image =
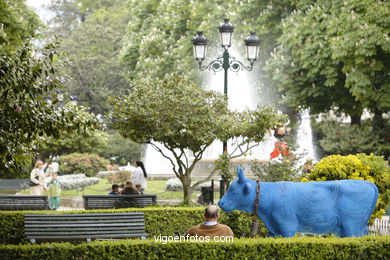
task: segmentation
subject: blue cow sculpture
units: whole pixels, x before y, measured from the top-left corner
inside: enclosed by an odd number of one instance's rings
[[[288,182],[260,182],[260,188],[257,214],[263,221],[271,236],[293,237],[296,232],[320,234],[333,233],[342,237],[362,236],[367,234],[368,221],[375,207],[378,196],[378,189],[372,182],[360,180],[341,180],[337,181],[307,182],[300,183]],[[249,212],[254,212],[257,182],[246,178],[242,169],[238,167],[237,172],[238,178],[232,183],[227,192],[218,203],[219,207],[224,211],[239,210]]]

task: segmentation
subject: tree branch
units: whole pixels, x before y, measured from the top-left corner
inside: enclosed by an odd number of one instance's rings
[[[182,154],[183,155],[184,155],[186,163],[186,167],[188,168],[189,166],[189,162],[186,154],[184,150],[185,149],[180,149],[182,153],[181,152],[180,158]]]
[[[179,179],[179,174],[176,170],[176,166],[173,161],[169,156],[165,155],[163,151],[158,146],[151,142],[150,143],[154,149],[155,149],[164,157],[169,160],[172,166],[174,172],[177,178],[178,177]]]
[[[179,174],[178,178],[179,178],[184,175],[186,174],[184,173],[183,172],[183,168],[186,169],[187,169],[186,165],[181,161],[181,156],[183,155],[178,156],[173,148],[170,147],[165,144],[163,144],[165,148],[171,152],[175,158],[178,165],[178,176]]]
[[[214,166],[214,168],[213,171],[204,179],[197,182],[190,187],[194,189],[197,186],[210,180],[213,175],[214,175],[217,170]]]
[[[258,141],[257,143],[256,143],[253,145],[251,147],[249,143],[247,143],[247,146],[244,152],[240,147],[241,154],[235,155],[234,156],[230,155],[230,159],[234,159],[239,157],[243,155],[251,149],[259,145]],[[242,145],[241,143],[240,145]]]

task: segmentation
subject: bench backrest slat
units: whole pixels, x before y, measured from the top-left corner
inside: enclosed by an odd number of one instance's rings
[[[38,214],[25,214],[25,233],[28,239],[32,241],[39,240],[73,240],[103,238],[117,238],[140,237],[146,237],[144,220],[144,216],[143,212],[136,212],[132,213],[106,213],[84,214],[52,214],[48,215]]]
[[[135,195],[84,195],[83,197],[84,205],[85,209],[98,209],[121,208],[131,208],[129,207],[141,208],[145,207],[149,205],[154,205],[157,203],[157,199],[156,195],[144,194],[146,195],[139,195],[133,194]]]
[[[0,195],[0,210],[44,210],[49,208],[48,197],[44,195]]]

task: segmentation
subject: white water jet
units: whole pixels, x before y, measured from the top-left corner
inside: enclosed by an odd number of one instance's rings
[[[297,134],[297,143],[298,147],[297,152],[299,154],[304,154],[304,155],[298,164],[303,165],[308,158],[312,159],[315,163],[317,160],[314,149],[312,131],[310,119],[310,114],[309,109],[305,109],[300,112],[300,116],[301,118]]]
[[[244,71],[235,72],[229,71],[228,74],[228,97],[229,109],[233,110],[242,111],[248,109],[255,109],[260,102],[256,97],[253,85],[250,79],[250,72],[244,70]],[[148,145],[145,158],[145,167],[150,174],[173,174],[172,166],[168,159],[165,158],[150,145]],[[249,160],[253,159],[264,160],[269,160],[272,151],[276,140],[273,136],[273,131],[270,135],[266,136],[264,141],[257,146],[251,149],[245,156],[242,156],[238,159]],[[224,75],[223,70],[219,72],[203,72],[208,74],[206,83],[203,89],[212,90],[223,93],[224,85]],[[212,143],[204,152],[202,161],[213,161],[218,158],[222,151],[222,142],[217,140]],[[230,54],[239,60],[243,60],[234,49],[229,49]],[[228,151],[232,151],[236,147],[232,142],[228,142]],[[168,154],[171,153],[160,145],[162,144],[157,144],[162,150]]]
[[[253,83],[251,81],[251,71],[241,70],[243,71],[235,72],[229,71],[227,80],[228,84],[228,105],[230,110],[243,111],[248,109],[251,110],[255,109],[261,102],[256,99]],[[268,160],[271,152],[272,152],[275,139],[272,134],[264,138],[266,139],[257,146],[253,148],[244,156],[239,157],[239,159],[249,159]],[[224,83],[224,73],[223,71],[215,73],[211,71],[208,76],[208,80],[204,87],[206,90],[212,90],[223,93]],[[223,146],[221,141],[215,140],[211,146],[207,148],[202,159],[209,160],[216,160],[222,152],[222,148]],[[243,60],[235,49],[233,48],[228,50],[231,55],[239,60]],[[234,150],[236,146],[230,141],[228,144],[228,153]],[[235,154],[239,154],[238,150]]]

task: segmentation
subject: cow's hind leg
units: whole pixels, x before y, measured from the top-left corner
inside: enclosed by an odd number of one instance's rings
[[[283,228],[285,229],[281,229],[281,235],[284,237],[294,237],[295,234],[297,230],[295,227],[295,229],[289,228]]]
[[[367,227],[353,221],[345,221],[341,223],[341,237],[360,237],[366,235],[367,235]]]
[[[268,232],[268,236],[271,237],[276,237],[277,235],[269,231]]]

